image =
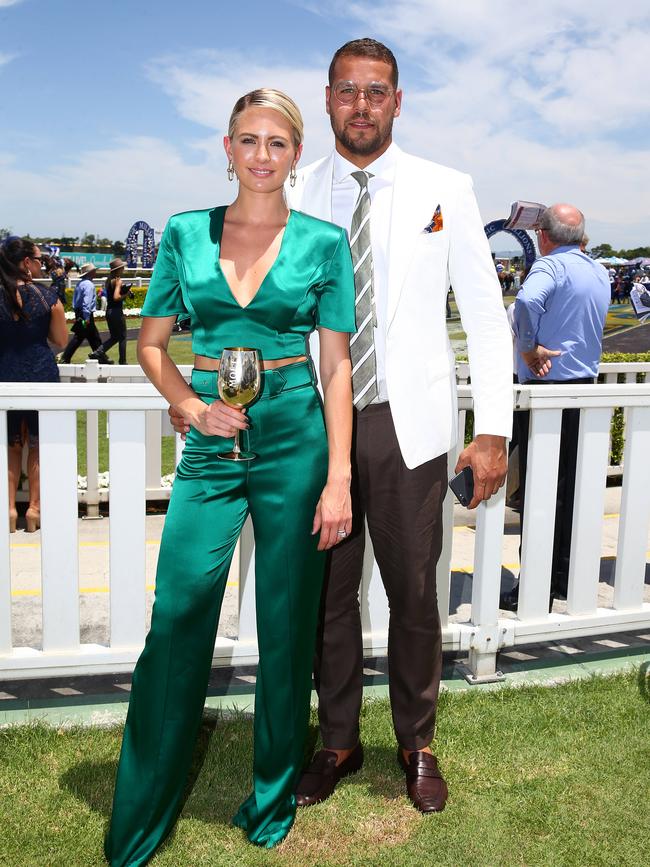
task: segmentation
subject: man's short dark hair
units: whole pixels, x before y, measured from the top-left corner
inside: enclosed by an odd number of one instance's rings
[[[330,64],[328,76],[330,87],[333,83],[334,69],[338,59],[346,56],[365,57],[385,62],[391,67],[391,82],[394,88],[398,88],[398,66],[395,56],[387,46],[371,38],[363,38],[347,42],[336,51]]]

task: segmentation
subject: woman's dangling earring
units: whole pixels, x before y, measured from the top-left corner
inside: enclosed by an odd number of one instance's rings
[[[289,175],[290,185],[291,187],[295,187],[297,176],[295,165],[294,164],[291,168],[290,177]]]
[[[227,169],[227,173],[229,181],[233,181],[235,174],[234,167],[232,161],[229,161],[229,163]]]

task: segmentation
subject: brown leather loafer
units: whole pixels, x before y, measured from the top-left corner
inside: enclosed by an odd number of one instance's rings
[[[300,779],[296,789],[296,802],[299,807],[311,806],[327,799],[333,792],[341,779],[360,770],[363,764],[363,749],[360,742],[348,757],[337,766],[337,753],[326,749],[318,751],[314,756],[310,764]]]
[[[404,759],[402,750],[398,748],[398,762],[406,774],[407,793],[414,806],[423,813],[440,812],[444,809],[448,795],[447,785],[439,769],[436,757],[428,753],[417,751],[411,753],[408,762]]]

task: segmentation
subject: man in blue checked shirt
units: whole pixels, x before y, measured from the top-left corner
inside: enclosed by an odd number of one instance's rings
[[[602,348],[602,337],[610,300],[610,287],[607,273],[604,268],[582,252],[580,247],[584,232],[584,215],[576,208],[566,203],[548,207],[541,216],[537,236],[540,253],[515,301],[514,319],[518,357],[518,379],[521,384],[578,384],[593,383],[597,375]],[[549,611],[555,598],[566,598],[568,578],[580,410],[563,410],[562,422]],[[523,525],[529,420],[529,412],[517,412],[515,416],[519,439],[521,494],[521,525]],[[501,608],[515,610],[518,603],[518,585],[501,597]]]
[[[72,328],[72,335],[60,358],[60,363],[69,363],[73,355],[85,339],[88,341],[93,351],[98,349],[101,345],[101,339],[94,321],[94,312],[96,308],[96,292],[93,280],[97,270],[96,266],[90,262],[81,267],[81,279],[73,291],[73,306],[75,314],[75,322]],[[108,357],[100,359],[103,363],[113,363]]]

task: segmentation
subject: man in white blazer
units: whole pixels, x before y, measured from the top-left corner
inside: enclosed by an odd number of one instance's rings
[[[301,171],[289,194],[291,207],[344,226],[350,233],[357,297],[357,334],[351,337],[355,415],[352,464],[353,530],[333,551],[324,594],[315,670],[323,746],[298,782],[297,804],[306,806],[328,798],[341,778],[360,769],[364,758],[359,733],[363,662],[359,592],[366,520],[390,606],[389,651],[390,696],[400,763],[411,800],[423,813],[443,810],[448,790],[431,749],[442,660],[435,577],[442,541],[442,504],[448,486],[447,452],[455,447],[458,435],[454,355],[446,332],[445,299],[451,282],[467,336],[475,414],[475,439],[461,454],[456,470],[471,464],[476,482],[471,508],[488,499],[504,483],[512,414],[512,346],[498,282],[469,176],[402,152],[392,141],[392,123],[402,110],[397,65],[391,50],[372,39],[350,41],[334,54],[325,99],[335,138],[335,151]]]

